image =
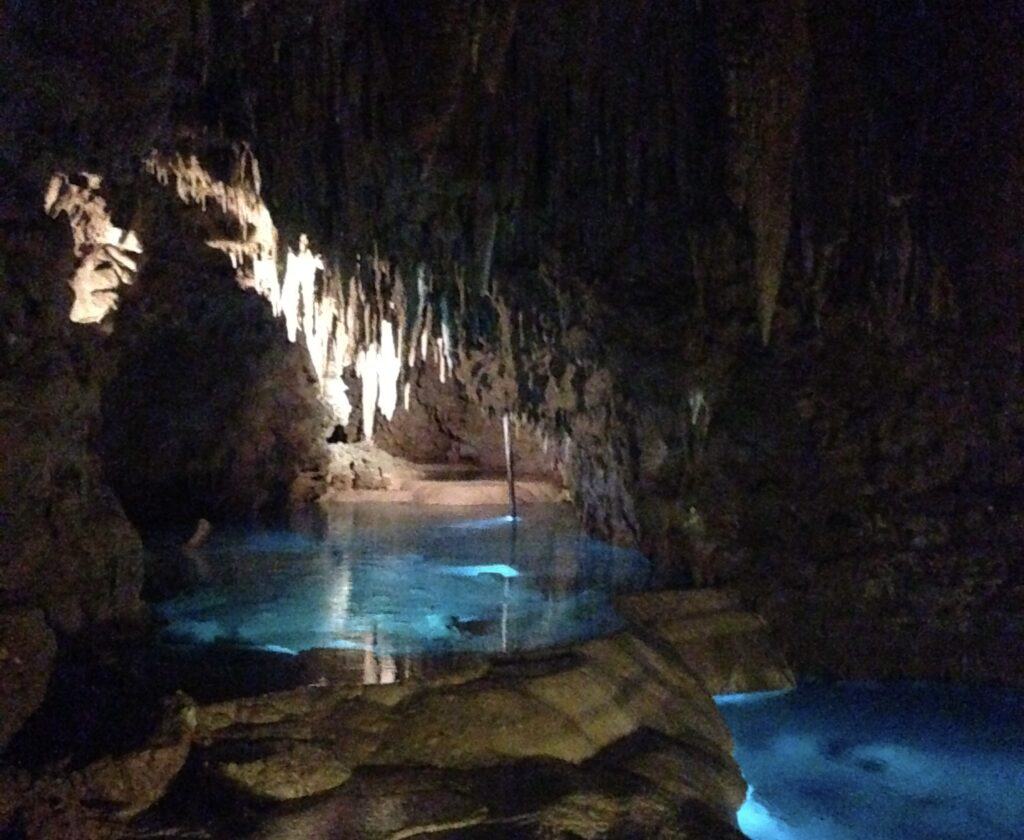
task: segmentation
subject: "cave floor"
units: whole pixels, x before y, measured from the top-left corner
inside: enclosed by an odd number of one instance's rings
[[[391,454],[367,441],[353,444],[335,444],[331,446],[331,459],[326,492],[318,499],[320,505],[328,509],[335,505],[359,502],[461,507],[509,505],[509,491],[505,470],[465,461],[450,463],[416,463]],[[554,475],[524,474],[516,476],[515,491],[517,502],[522,505],[563,502],[569,499],[559,477]]]

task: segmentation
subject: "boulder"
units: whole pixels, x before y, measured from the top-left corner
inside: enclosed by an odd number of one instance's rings
[[[15,609],[0,612],[0,751],[4,748],[12,735],[16,733],[43,701],[56,655],[56,642],[54,634],[47,624],[42,609]]]
[[[637,633],[653,644],[672,651],[682,659],[713,695],[788,689],[795,687],[794,674],[770,636],[766,621],[757,614],[743,609],[738,596],[733,592],[718,590],[693,590],[644,593],[619,597],[615,608]]]
[[[121,818],[129,818],[149,808],[159,800],[182,768],[189,753],[196,724],[196,709],[194,701],[180,692],[168,701],[163,719],[155,736],[141,748],[125,754],[103,758],[89,765],[73,777],[73,781],[80,792],[82,800],[112,810]]]
[[[534,656],[518,668],[498,667],[490,676],[457,688],[429,690],[415,696],[399,709],[397,731],[373,758],[374,763],[415,764],[454,767],[489,766],[517,758],[553,758],[577,764],[611,744],[646,727],[671,736],[688,737],[716,744],[728,753],[732,746],[729,734],[704,686],[679,662],[670,659],[627,632],[581,645],[570,655],[552,655],[553,668],[545,668],[543,658]]]
[[[285,741],[258,744],[260,754],[245,760],[228,761],[210,766],[213,776],[243,794],[256,799],[281,802],[319,794],[340,786],[348,780],[352,771],[351,763],[340,759],[335,752],[320,745],[298,741]]]
[[[472,684],[452,689],[427,692],[414,698],[403,710],[398,728],[371,760],[378,764],[424,764],[433,766],[462,768],[492,766],[518,758],[541,756],[579,762],[593,754],[599,746],[559,711],[514,685],[485,684]]]

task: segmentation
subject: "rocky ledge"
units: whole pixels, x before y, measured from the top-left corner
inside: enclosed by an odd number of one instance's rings
[[[300,838],[494,837],[585,837],[741,838],[734,817],[747,789],[732,755],[732,739],[710,695],[720,690],[781,688],[791,684],[789,670],[770,649],[763,624],[724,593],[665,593],[625,598],[622,611],[630,625],[618,634],[567,648],[484,660],[461,660],[417,680],[386,685],[354,685],[330,681],[332,651],[307,652],[305,662],[320,666],[320,677],[314,685],[201,705],[180,694],[170,699],[156,734],[140,748],[70,772],[56,768],[36,780],[11,770],[0,772],[0,822],[17,836],[145,837],[154,836]]]
[[[414,463],[390,454],[370,443],[361,442],[353,444],[332,444],[326,476],[308,476],[293,489],[297,503],[314,501],[328,509],[337,504],[360,502],[411,504],[434,506],[505,506],[508,502],[508,485],[504,474],[469,463],[431,464]],[[549,475],[528,475],[516,480],[516,497],[520,504],[555,503],[569,500],[566,490]]]

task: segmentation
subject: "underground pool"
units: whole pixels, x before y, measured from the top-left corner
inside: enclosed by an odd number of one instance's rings
[[[853,683],[803,686],[789,693],[719,697],[718,704],[735,738],[736,756],[750,788],[739,816],[740,827],[751,840],[990,840],[1024,838],[1024,694],[1006,690],[930,683]]]
[[[226,529],[215,531],[208,543],[189,557],[189,585],[185,591],[159,605],[167,639],[185,643],[227,643],[289,653],[315,648],[365,650],[382,657],[520,651],[571,642],[611,632],[621,625],[610,604],[614,592],[644,588],[649,566],[641,555],[583,536],[571,510],[561,505],[532,505],[514,522],[502,508],[451,508],[374,504],[336,506],[327,520],[308,527],[283,530]]]

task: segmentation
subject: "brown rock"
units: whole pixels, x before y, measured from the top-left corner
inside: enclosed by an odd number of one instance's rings
[[[280,802],[316,795],[340,786],[348,780],[352,771],[351,763],[340,758],[334,751],[315,744],[292,741],[259,745],[263,754],[248,760],[230,761],[210,765],[213,775],[236,790],[253,798]]]
[[[767,625],[758,614],[741,610],[738,598],[734,593],[718,590],[696,590],[692,591],[667,591],[626,596],[616,600],[616,609],[644,638],[671,648],[703,682],[711,694],[722,694],[787,689],[795,686],[794,675],[769,635]]]
[[[104,758],[86,767],[74,777],[84,801],[114,809],[120,818],[129,818],[149,808],[161,798],[182,767],[189,753],[196,724],[196,712],[193,700],[180,693],[168,702],[164,718],[154,738],[142,748],[123,755]]]
[[[10,610],[0,612],[0,751],[43,701],[56,653],[56,641],[53,633],[47,625],[42,610]]]

